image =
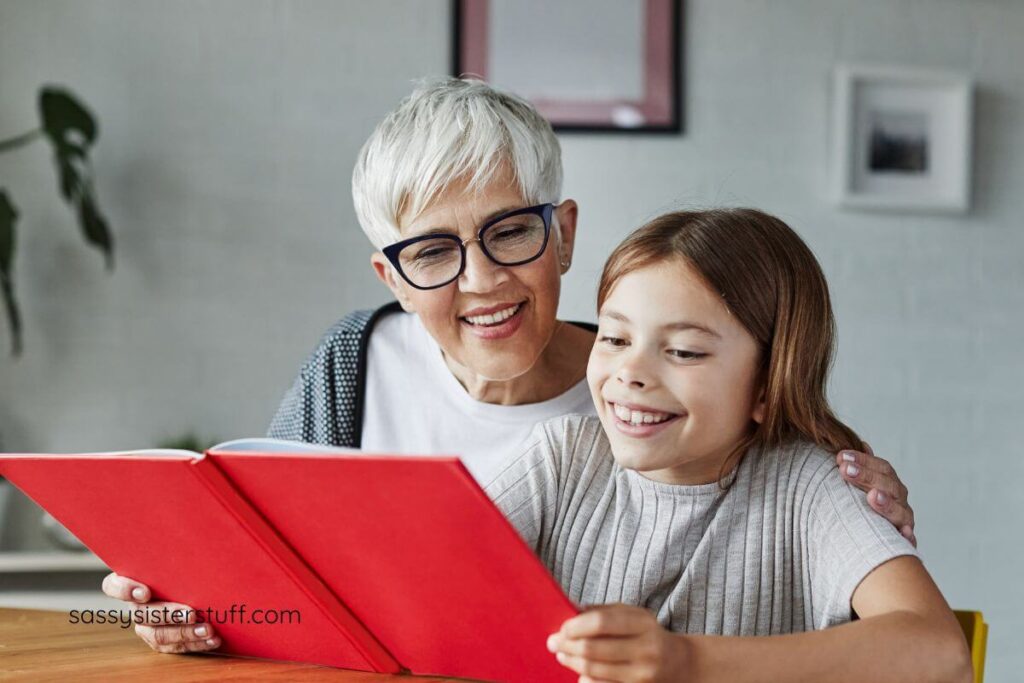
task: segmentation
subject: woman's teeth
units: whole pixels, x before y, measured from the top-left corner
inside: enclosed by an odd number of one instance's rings
[[[675,416],[670,413],[655,413],[631,410],[623,406],[616,404],[612,404],[615,413],[618,418],[623,421],[634,425],[647,424],[653,424],[666,421]]]
[[[493,314],[478,316],[469,316],[462,318],[471,324],[475,325],[492,326],[503,322],[516,314],[521,306],[521,304],[518,304]]]

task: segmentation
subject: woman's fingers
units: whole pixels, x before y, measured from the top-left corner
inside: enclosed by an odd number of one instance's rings
[[[187,605],[170,602],[149,602],[152,596],[150,589],[146,585],[111,572],[103,579],[102,586],[103,592],[110,597],[136,604],[133,615],[136,622],[135,631],[153,650],[163,653],[179,653],[208,651],[220,647],[221,641],[208,623],[196,623],[196,612]]]
[[[870,506],[897,528],[904,537],[916,546],[916,539],[914,535],[914,527],[915,523],[913,510],[906,504],[894,499],[877,489],[871,489],[866,496]]]
[[[909,540],[916,545],[916,539],[914,535],[915,523],[913,510],[908,501],[908,491],[889,462],[869,453],[854,451],[842,451],[836,456],[840,471],[844,479],[858,488],[868,493],[868,501],[870,506],[894,525]]]
[[[197,622],[195,610],[184,604],[169,602],[154,602],[141,605],[136,607],[137,621],[143,624],[154,625],[176,625],[193,624]]]
[[[866,453],[855,451],[842,451],[838,457],[841,472],[846,480],[866,492],[873,488],[884,492],[892,497],[903,501],[907,500],[908,492],[889,462],[881,458]]]
[[[144,624],[136,624],[135,629],[136,633],[153,649],[159,652],[166,653],[200,652],[214,649],[220,645],[220,640],[206,623],[197,625],[192,624],[172,626],[152,626]]]
[[[103,592],[108,596],[117,599],[131,602],[144,603],[149,601],[151,597],[151,591],[146,585],[115,573],[110,573],[103,579],[102,586]]]

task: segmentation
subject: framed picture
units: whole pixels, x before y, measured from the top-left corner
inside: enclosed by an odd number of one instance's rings
[[[682,0],[624,0],[602,4],[598,11],[590,0],[453,0],[454,33],[453,72],[456,76],[474,76],[527,98],[560,131],[675,132],[681,131],[681,89],[680,48]]]
[[[840,66],[835,71],[833,151],[834,195],[843,207],[888,210],[966,212],[970,203],[970,186],[972,119],[972,83],[964,74],[895,67]]]

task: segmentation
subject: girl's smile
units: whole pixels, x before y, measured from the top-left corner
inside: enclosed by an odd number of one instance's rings
[[[625,403],[614,403],[609,400],[608,405],[615,418],[615,425],[618,430],[624,433],[637,438],[646,438],[657,434],[674,421],[686,416],[657,410],[651,407]]]

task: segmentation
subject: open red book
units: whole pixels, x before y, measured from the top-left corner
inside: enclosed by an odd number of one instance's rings
[[[372,455],[267,439],[229,442],[201,454],[184,451],[147,451],[95,454],[0,454],[0,473],[55,517],[117,573],[149,584],[156,600],[174,600],[214,616],[210,620],[222,640],[222,653],[315,663],[376,672],[428,674],[502,681],[572,681],[577,678],[545,649],[545,639],[578,611],[457,458]]]

